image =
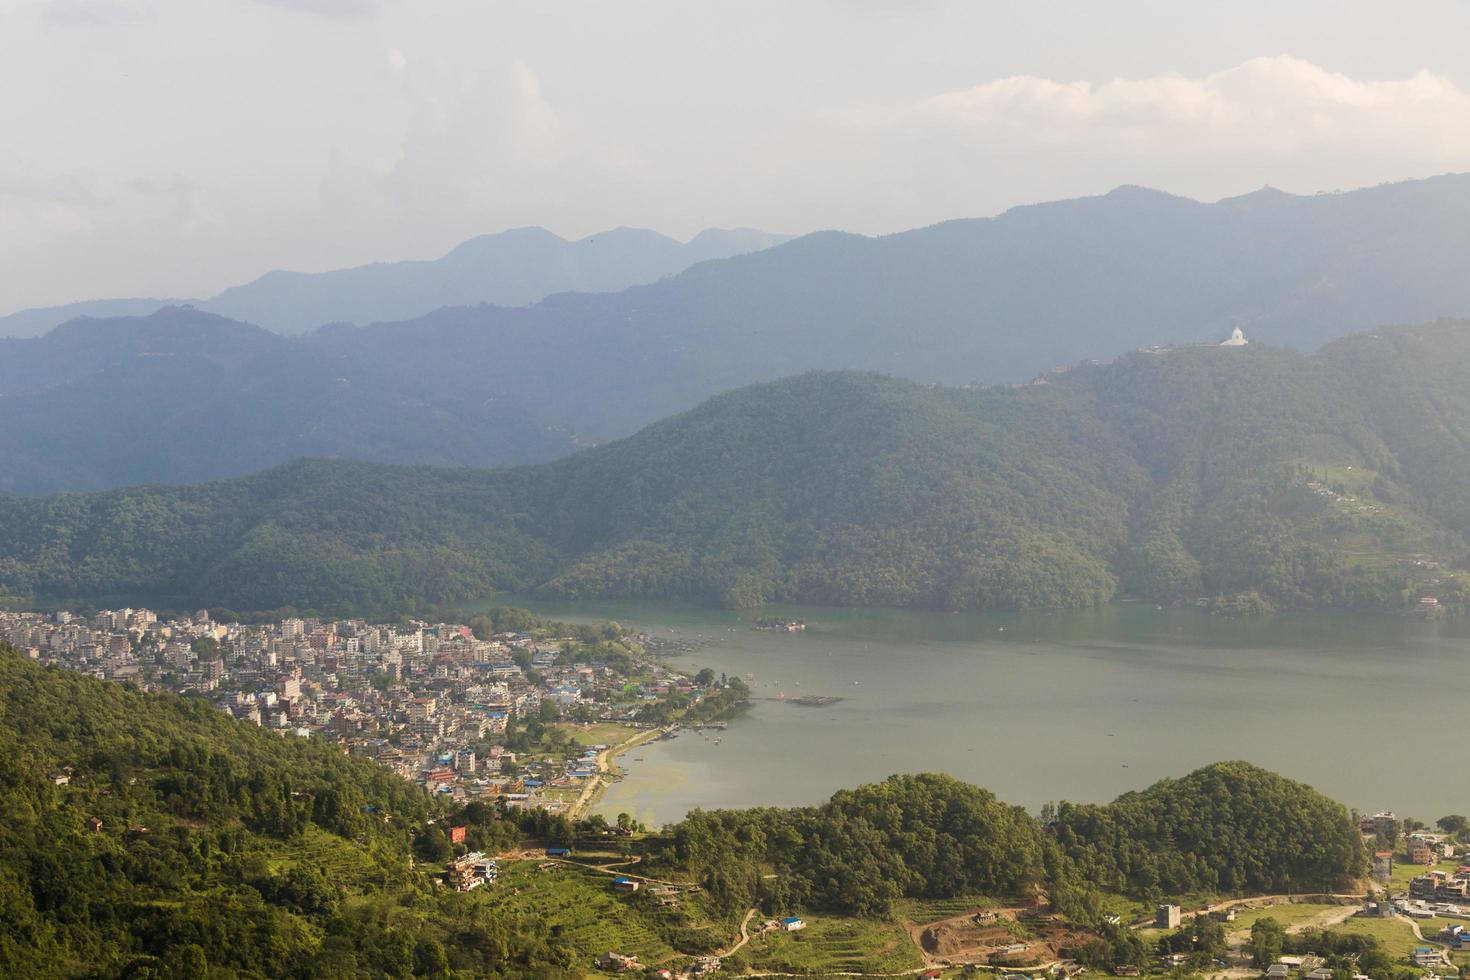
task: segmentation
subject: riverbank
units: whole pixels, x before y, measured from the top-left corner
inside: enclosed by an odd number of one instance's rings
[[[584,819],[603,798],[611,781],[610,774],[613,768],[613,762],[617,756],[631,749],[649,742],[669,732],[673,726],[666,726],[637,732],[625,740],[598,752],[595,757],[597,773],[587,784],[569,811],[569,816],[574,821]]]

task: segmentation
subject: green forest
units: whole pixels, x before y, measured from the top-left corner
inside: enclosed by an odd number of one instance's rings
[[[1102,805],[1049,804],[1038,819],[980,789],[945,775],[894,776],[881,783],[838,793],[826,804],[809,808],[696,811],[670,829],[662,857],[670,866],[692,870],[709,893],[735,909],[757,904],[771,913],[789,906],[827,909],[853,915],[882,915],[900,898],[939,899],[978,894],[1047,900],[1074,920],[1096,927],[1103,923],[1103,895],[1124,895],[1151,902],[1166,896],[1330,891],[1345,887],[1364,872],[1366,856],[1349,811],[1310,788],[1240,761],[1216,764]]]
[[[505,812],[492,800],[452,808],[370,762],[351,759],[321,739],[284,736],[233,719],[200,699],[147,693],[58,668],[42,668],[0,646],[0,975],[38,977],[554,977],[582,975],[597,949],[558,918],[594,901],[607,919],[593,937],[616,925],[677,957],[702,954],[726,944],[743,910],[757,905],[771,914],[797,909],[858,918],[885,917],[900,899],[937,899],[980,894],[1042,903],[1101,934],[1108,895],[1147,901],[1180,894],[1240,894],[1289,886],[1301,891],[1335,888],[1363,872],[1364,854],[1346,810],[1308,788],[1243,763],[1222,763],[1101,806],[1056,805],[1035,817],[981,789],[941,775],[902,776],[837,794],[817,807],[695,812],[676,825],[624,840],[649,873],[700,885],[699,920],[670,919],[651,904],[616,904],[607,882],[536,874],[535,861],[509,873],[520,884],[460,894],[434,884],[435,863],[469,847],[495,853],[527,839],[579,848],[609,831],[600,815],[576,825],[541,811]],[[466,826],[466,843],[451,846],[444,825]]]
[[[1432,597],[1440,610],[1462,610],[1470,596],[1465,564],[1470,548],[1470,331],[1444,323],[1349,337],[1311,356],[1260,346],[1146,351],[1008,387],[942,388],[866,374],[818,373],[733,391],[631,437],[551,464],[495,471],[302,461],[242,478],[183,487],[146,487],[42,497],[0,496],[0,597],[39,602],[145,602],[164,608],[311,609],[342,614],[388,609],[397,612],[500,593],[609,598],[671,598],[744,607],[773,601],[945,609],[1085,608],[1124,594],[1157,602],[1202,602],[1228,612],[1297,607],[1412,608]]]

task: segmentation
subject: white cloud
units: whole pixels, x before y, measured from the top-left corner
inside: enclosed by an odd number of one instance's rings
[[[1369,161],[1391,155],[1414,169],[1446,163],[1463,166],[1470,161],[1470,96],[1447,78],[1424,71],[1402,80],[1360,81],[1295,57],[1258,57],[1222,72],[1198,78],[1169,74],[1139,79],[1117,79],[1098,84],[1024,76],[1007,77],[903,106],[870,107],[848,114],[848,122],[874,139],[936,139],[964,152],[1046,153],[1081,152],[1095,158],[1190,159],[1204,162],[1219,154],[1270,161],[1325,150],[1364,153]],[[1319,166],[1329,161],[1303,159]]]

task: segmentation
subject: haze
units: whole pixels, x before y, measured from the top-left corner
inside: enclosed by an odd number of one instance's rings
[[[534,223],[571,237],[626,223],[684,237],[708,226],[753,226],[791,234],[830,226],[874,234],[1137,182],[1206,200],[1270,185],[1304,194],[1470,168],[1470,70],[1462,59],[1470,5],[1435,1],[1396,11],[1386,32],[1380,7],[1359,3],[1105,4],[907,1],[533,3],[456,0],[9,0],[0,7],[0,123],[0,264],[0,311],[105,296],[203,296],[272,268],[323,270],[372,260],[434,256],[473,235]]]

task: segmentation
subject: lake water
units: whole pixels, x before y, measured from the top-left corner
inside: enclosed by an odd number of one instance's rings
[[[759,699],[723,733],[692,733],[637,749],[619,759],[628,776],[612,787],[599,809],[610,816],[624,810],[653,825],[675,820],[692,808],[814,804],[837,790],[902,772],[943,771],[1033,810],[1050,800],[1102,801],[1216,760],[1244,759],[1305,782],[1366,813],[1386,808],[1424,820],[1470,809],[1470,786],[1459,774],[1465,760],[1464,714],[1470,697],[1470,622],[1297,613],[1257,619],[1233,619],[1138,604],[1120,604],[1089,612],[1002,616],[797,608],[736,612],[644,603],[537,604],[538,613],[575,621],[610,619],[699,646],[676,661],[691,670],[703,667],[747,677]],[[807,619],[809,629],[800,635],[756,631],[753,620],[773,614]],[[801,707],[789,701],[804,694],[842,697],[830,707]]]

